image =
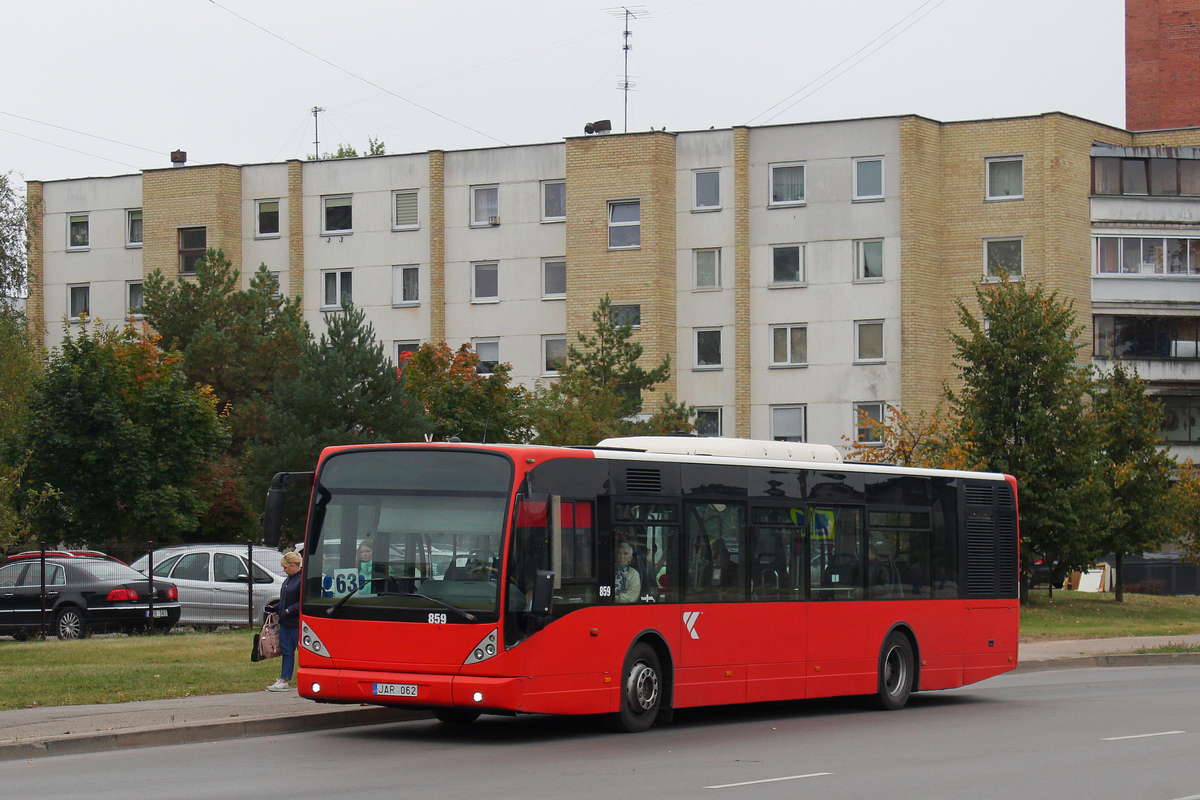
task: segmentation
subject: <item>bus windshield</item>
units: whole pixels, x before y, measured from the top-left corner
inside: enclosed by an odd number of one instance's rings
[[[511,464],[503,455],[456,450],[397,449],[350,450],[329,456],[316,477],[315,502],[306,543],[305,612],[346,618],[416,620],[430,610],[449,611],[449,622],[470,622],[498,611],[499,570],[513,471]]]

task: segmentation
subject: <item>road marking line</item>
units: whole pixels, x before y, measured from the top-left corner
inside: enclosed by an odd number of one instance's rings
[[[718,789],[731,788],[752,785],[786,781],[815,777],[832,775],[834,773],[823,772],[800,775],[790,776],[749,781],[720,785],[707,786],[702,788],[709,789]]]
[[[1200,800],[1200,795],[1193,795],[1189,796],[1180,798],[1176,798],[1175,800]]]
[[[1102,741],[1113,741],[1146,738],[1161,736],[1183,734],[1187,731],[1175,730],[1177,731],[1170,731],[1127,736],[1115,737],[1110,737],[1102,739]],[[1186,797],[1181,800],[1188,800]]]

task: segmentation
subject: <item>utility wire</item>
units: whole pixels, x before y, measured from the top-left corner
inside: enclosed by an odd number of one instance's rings
[[[749,125],[820,81],[870,48],[910,18],[917,14],[935,0],[924,0],[921,4],[869,42],[856,51],[789,95],[748,120],[746,124]],[[783,108],[762,123],[766,124],[824,87],[875,53],[942,5],[947,0],[937,0],[936,4],[915,20],[892,36],[861,59],[835,75],[827,81]]]
[[[491,140],[507,146],[508,143],[417,103],[371,80],[361,76],[299,45],[292,42],[222,5],[214,0],[208,0],[211,4],[274,38],[335,69],[386,94],[411,105],[425,112]]]
[[[141,168],[118,160],[90,153],[70,147],[34,137],[29,135],[6,129],[0,127],[0,132],[7,133],[16,136],[63,149],[90,157],[97,158],[124,166],[136,170],[142,169]]]
[[[6,111],[0,110],[0,114],[18,119],[88,137],[123,146],[141,150],[159,155],[163,155],[164,151],[144,147],[73,129],[24,116]]]

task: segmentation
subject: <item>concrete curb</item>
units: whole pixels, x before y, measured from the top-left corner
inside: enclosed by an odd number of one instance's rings
[[[1185,653],[1158,653],[1148,654],[1126,653],[1026,661],[1019,663],[1016,673],[1081,668],[1105,667],[1154,666],[1200,664],[1200,652],[1187,652]]]
[[[27,759],[49,756],[101,752],[137,748],[286,734],[309,731],[362,726],[432,718],[428,712],[374,707],[339,711],[231,721],[206,722],[167,727],[132,728],[124,730],[40,737],[26,740],[0,743],[0,761]]]

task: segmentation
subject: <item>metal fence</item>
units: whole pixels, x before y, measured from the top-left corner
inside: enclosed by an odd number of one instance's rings
[[[1124,574],[1124,584],[1127,589],[1134,585],[1141,585],[1148,589],[1156,589],[1158,593],[1170,595],[1200,595],[1200,564],[1189,564],[1173,561],[1164,563],[1160,562],[1126,560],[1123,566]]]
[[[47,584],[47,558],[106,557],[131,565],[145,556],[147,560],[142,571],[149,582],[146,633],[153,634],[163,628],[154,614],[156,584],[172,582],[168,578],[155,575],[156,551],[174,545],[150,541],[138,542],[113,542],[86,549],[59,548],[43,543],[35,550],[16,551],[0,557],[0,564],[19,558],[34,560],[36,565],[33,576],[21,582],[29,588],[36,588],[40,614],[40,621],[35,634],[44,639],[54,620],[58,587]],[[247,563],[251,565],[246,581],[247,593],[247,625],[253,627],[257,624],[254,613],[255,600],[254,595],[254,543],[246,543]],[[30,592],[24,599],[29,602],[34,599]],[[15,597],[21,587],[13,587]]]

